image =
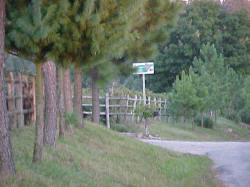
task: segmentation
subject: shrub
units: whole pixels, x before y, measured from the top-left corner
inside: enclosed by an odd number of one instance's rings
[[[203,125],[205,128],[209,128],[212,129],[214,125],[214,124],[213,120],[209,117],[208,116],[204,116],[203,119]],[[194,121],[197,126],[201,126],[201,116],[199,115],[197,115]]]
[[[111,124],[111,129],[119,132],[129,132],[129,127],[123,124]]]
[[[228,113],[223,116],[228,119],[233,121],[238,122],[240,121],[240,117],[239,113],[235,112],[231,113]]]
[[[135,115],[143,118],[146,119],[154,117],[155,112],[157,112],[156,110],[156,106],[152,105],[145,105],[141,103],[142,104],[137,105],[135,111]]]
[[[250,111],[246,110],[243,110],[240,114],[241,121],[244,123],[249,124],[250,124]]]

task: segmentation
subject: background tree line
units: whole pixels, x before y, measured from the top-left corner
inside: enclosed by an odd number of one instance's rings
[[[250,35],[249,5],[249,1],[224,1],[222,4],[217,2],[203,0],[201,1],[191,1],[180,16],[178,23],[170,33],[169,40],[163,45],[158,46],[160,53],[155,60],[155,73],[159,76],[147,76],[147,84],[152,91],[159,92],[170,92],[169,97],[169,113],[176,119],[183,117],[186,124],[186,119],[190,119],[193,123],[197,117],[203,127],[204,116],[207,118],[212,113],[216,120],[219,114],[232,120],[250,123],[249,98],[249,93],[246,92],[249,86],[250,60],[249,62],[250,43],[249,39]]]
[[[250,28],[249,17],[250,13],[248,9],[250,6],[248,1],[234,1],[228,0],[221,4],[217,2],[206,0],[199,1],[191,1],[184,9],[180,16],[177,24],[170,33],[168,41],[163,45],[159,46],[160,55],[155,58],[155,73],[158,76],[147,76],[147,84],[152,91],[157,92],[165,92],[170,90],[178,74],[179,76],[183,70],[187,72],[192,64],[195,57],[199,58],[202,45],[210,43],[213,44],[217,52],[223,55],[226,64],[240,74],[249,74],[250,68],[249,57],[250,45],[249,38],[250,34],[249,32]]]

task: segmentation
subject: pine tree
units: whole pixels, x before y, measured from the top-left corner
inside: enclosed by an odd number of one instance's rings
[[[209,98],[207,81],[208,79],[208,74],[204,72],[204,67],[201,67],[200,71],[201,71],[202,76],[194,72],[192,68],[191,69],[190,67],[189,74],[192,78],[193,83],[196,90],[197,103],[197,111],[194,112],[194,116],[192,117],[195,117],[195,114],[196,116],[198,111],[200,113],[201,121],[201,126],[204,127],[204,113],[209,111]]]
[[[226,92],[227,82],[223,81],[227,71],[227,67],[225,65],[223,56],[218,54],[214,46],[215,45],[206,44],[208,45],[203,45],[200,51],[201,54],[199,59],[195,58],[193,63],[195,71],[197,71],[201,76],[205,83],[208,87],[209,98],[207,98],[208,100],[208,105],[209,109],[215,112],[215,122],[217,118],[217,116],[216,118],[218,112],[222,112],[226,107],[226,98],[227,94]]]
[[[7,123],[7,116],[6,97],[4,92],[5,78],[5,72],[4,74],[5,66],[5,57],[4,53],[5,47],[5,8],[6,2],[7,1],[3,0],[0,3],[0,109],[1,107],[0,114],[0,179],[9,175],[15,175],[16,171],[15,172],[15,167],[13,159],[11,142],[10,140],[10,136]]]
[[[7,31],[6,39],[6,44],[8,51],[14,52],[19,55],[31,60],[36,64],[36,109],[37,113],[36,126],[36,134],[33,157],[33,162],[41,162],[42,158],[43,137],[44,119],[43,87],[43,83],[42,68],[43,63],[52,58],[52,56],[57,56],[57,53],[51,53],[54,52],[51,48],[53,43],[58,40],[58,35],[56,34],[59,30],[58,23],[63,20],[63,14],[66,8],[64,3],[59,4],[55,1],[50,4],[46,4],[46,2],[41,0],[35,1],[21,1],[17,4],[14,0],[12,1],[8,1],[8,9],[6,29]]]
[[[169,96],[169,105],[170,111],[172,115],[177,117],[178,118],[181,116],[185,117],[184,118],[184,128],[186,128],[186,123],[187,119],[193,118],[195,115],[199,105],[199,99],[197,96],[197,91],[194,83],[191,76],[187,74],[183,71],[181,77],[177,77],[175,82],[173,86],[173,90],[171,94]]]

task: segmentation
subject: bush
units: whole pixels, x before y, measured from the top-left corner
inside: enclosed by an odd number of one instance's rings
[[[119,132],[129,132],[129,127],[123,124],[111,124],[111,129]]]
[[[212,129],[214,125],[214,124],[213,120],[209,117],[208,116],[204,116],[203,119],[203,124],[205,128],[209,128]],[[201,116],[199,115],[197,115],[194,121],[197,126],[201,126]]]
[[[140,104],[136,106],[135,113],[135,115],[143,118],[146,119],[154,117],[155,112],[159,112],[155,109],[158,108],[154,105],[145,105],[142,103],[140,103]]]
[[[223,116],[228,119],[233,121],[238,122],[240,121],[240,117],[238,113],[234,112],[232,113],[228,113]]]
[[[250,111],[246,110],[243,110],[240,114],[241,121],[244,123],[249,124],[250,124]]]

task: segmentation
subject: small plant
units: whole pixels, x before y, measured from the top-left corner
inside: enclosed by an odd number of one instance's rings
[[[156,106],[152,105],[145,105],[141,103],[140,104],[136,106],[135,113],[135,115],[141,117],[139,118],[144,119],[145,133],[147,137],[149,135],[148,126],[150,122],[150,118],[151,120],[154,116],[154,114],[156,110]]]

